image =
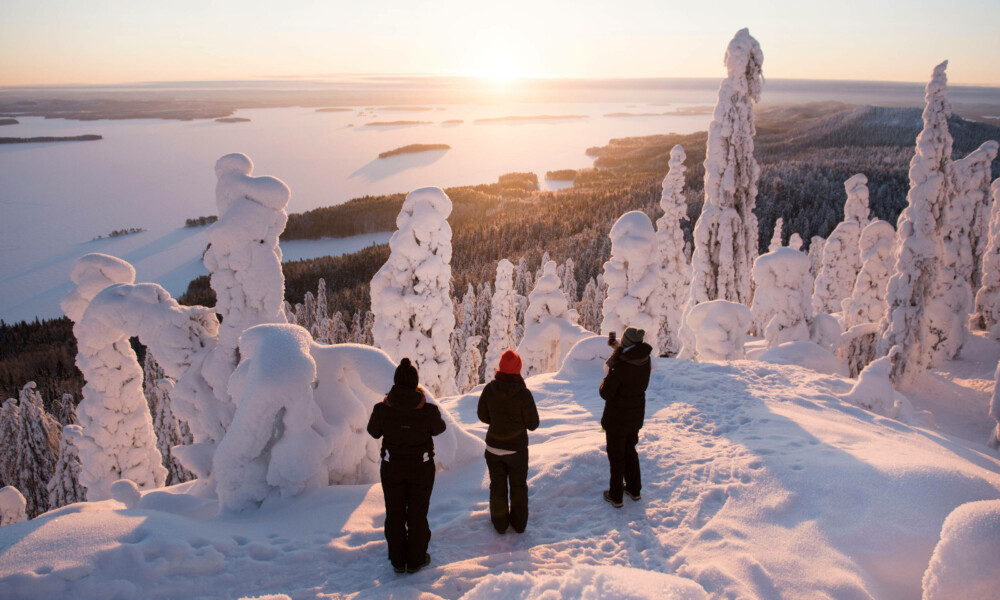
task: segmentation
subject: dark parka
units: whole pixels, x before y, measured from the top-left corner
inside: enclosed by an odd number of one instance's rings
[[[368,433],[375,438],[382,437],[381,457],[390,462],[423,462],[425,457],[430,458],[434,456],[433,437],[445,431],[446,425],[437,406],[427,402],[423,392],[419,389],[409,389],[394,385],[381,403],[374,406],[367,428]]]
[[[528,430],[535,430],[539,425],[539,417],[533,397],[521,376],[517,374],[497,373],[495,379],[487,384],[480,396],[477,412],[479,420],[489,425],[486,437],[486,444],[491,447],[504,450],[519,451],[528,447]]]
[[[607,431],[623,431],[638,432],[643,425],[645,408],[645,391],[648,385],[651,369],[650,357],[652,350],[651,346],[645,343],[638,343],[621,352],[612,355],[608,372],[600,386],[599,394],[606,401],[601,420],[602,427]]]

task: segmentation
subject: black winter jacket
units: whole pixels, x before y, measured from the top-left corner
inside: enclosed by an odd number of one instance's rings
[[[368,433],[374,438],[382,437],[381,457],[388,462],[421,462],[434,457],[434,447],[432,437],[445,431],[446,425],[437,406],[428,402],[422,390],[401,388],[394,385],[381,403],[375,404],[367,426]]]
[[[630,347],[612,358],[608,373],[602,381],[599,391],[600,395],[605,401],[605,405],[601,420],[602,427],[607,431],[622,431],[637,432],[643,426],[645,405],[645,392],[649,381],[651,369],[650,355],[652,351],[651,345],[640,343]]]
[[[497,372],[494,380],[485,386],[479,400],[477,412],[479,420],[489,425],[486,437],[486,444],[494,448],[515,451],[526,449],[528,445],[528,430],[535,430],[539,425],[539,417],[533,397],[521,376]]]

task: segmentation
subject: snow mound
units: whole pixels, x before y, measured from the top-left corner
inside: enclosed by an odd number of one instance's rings
[[[837,357],[817,344],[807,341],[796,341],[784,343],[769,349],[759,356],[758,360],[771,364],[794,365],[810,369],[819,373],[846,376],[843,366]]]
[[[686,315],[685,326],[692,334],[695,346],[692,350],[684,349],[692,352],[692,358],[698,361],[735,360],[744,358],[744,347],[747,332],[752,320],[750,309],[741,304],[722,300],[714,300],[699,304],[690,309]]]
[[[943,600],[957,598],[968,600],[989,600],[997,597],[997,586],[1000,581],[1000,499],[966,503],[955,509],[947,518],[943,524],[940,541],[935,548],[923,580],[923,600]]]
[[[11,486],[6,486],[0,489],[0,526],[21,522],[26,520],[26,500],[19,490]]]
[[[860,373],[856,382],[849,393],[840,397],[845,401],[872,411],[878,414],[892,418],[909,417],[913,411],[907,398],[893,388],[890,379],[891,363],[889,357],[882,357],[866,366]]]
[[[559,598],[584,598],[590,600],[607,599],[626,600],[701,600],[708,597],[703,588],[693,581],[672,575],[619,566],[576,566],[568,572],[555,574],[507,573],[486,576],[471,590],[462,596],[460,600],[493,600],[497,598],[516,598],[520,600],[555,600]]]
[[[612,349],[607,342],[607,338],[600,336],[591,336],[581,340],[572,347],[564,359],[562,367],[556,375],[557,378],[570,380],[580,377],[602,372],[603,366],[612,353]]]
[[[137,485],[133,481],[126,479],[121,479],[111,484],[110,489],[111,498],[125,505],[126,509],[131,509],[135,508],[139,505],[141,498],[141,494]]]

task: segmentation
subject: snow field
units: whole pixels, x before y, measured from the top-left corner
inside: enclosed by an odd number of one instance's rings
[[[639,447],[644,479],[643,499],[616,510],[600,498],[608,477],[599,418],[602,402],[595,391],[603,373],[602,338],[582,341],[559,373],[528,378],[542,417],[542,426],[531,434],[529,483],[531,515],[526,533],[497,536],[488,519],[488,480],[482,460],[473,460],[438,473],[430,509],[432,565],[415,575],[394,575],[384,553],[382,493],[379,484],[329,486],[292,499],[276,498],[255,512],[216,514],[217,502],[189,496],[190,483],[145,493],[133,510],[113,500],[72,505],[0,530],[0,596],[24,598],[247,597],[284,593],[291,598],[548,598],[552,597],[699,598],[697,585],[711,597],[900,598],[917,596],[946,517],[966,502],[1000,499],[1000,462],[975,443],[880,416],[845,403],[836,396],[849,393],[852,381],[793,366],[753,362],[699,363],[673,359],[656,359]],[[481,438],[486,428],[476,420],[477,391],[439,401],[455,420],[449,425]],[[1000,352],[993,342],[981,340],[993,356]]]

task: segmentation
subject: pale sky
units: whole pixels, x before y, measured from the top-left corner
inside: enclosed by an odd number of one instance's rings
[[[273,77],[379,73],[502,76],[591,77],[717,77],[724,74],[722,61],[726,45],[736,31],[746,26],[763,47],[765,78],[927,81],[934,65],[948,58],[949,83],[1000,86],[1000,0],[837,0],[827,3],[804,0],[669,0],[571,1],[519,0],[485,3],[474,0],[288,0],[286,9],[276,0],[4,0],[0,9],[0,86],[254,79]]]

